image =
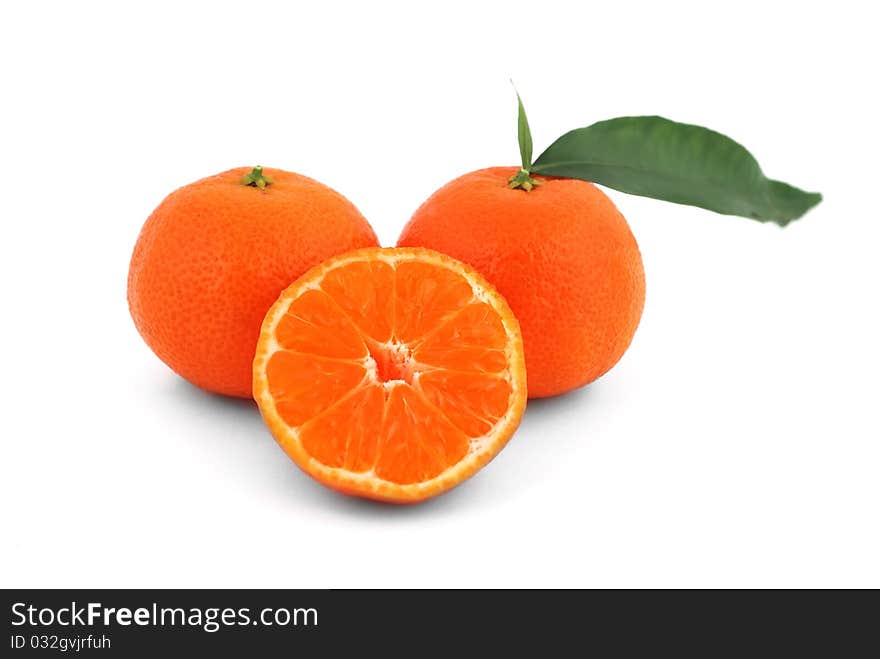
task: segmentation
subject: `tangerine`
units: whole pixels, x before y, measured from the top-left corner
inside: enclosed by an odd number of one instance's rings
[[[286,171],[238,168],[194,182],[171,193],[150,215],[137,238],[128,274],[128,302],[136,327],[154,353],[183,378],[208,391],[240,397],[252,396],[252,364],[261,322],[280,292],[308,269],[330,257],[355,248],[379,244],[374,231],[352,203],[332,189],[308,177]]]
[[[579,180],[533,176],[539,184],[529,190],[509,188],[509,180],[516,175],[518,168],[497,167],[474,171],[450,182],[425,201],[404,228],[397,245],[405,247],[422,246],[440,251],[473,266],[503,294],[520,323],[525,347],[529,396],[550,397],[592,382],[613,367],[630,345],[644,307],[645,281],[641,255],[629,225],[610,199],[592,183]]]
[[[254,397],[272,434],[297,465],[316,480],[343,493],[395,503],[413,503],[442,493],[474,474],[499,452],[515,431],[526,404],[526,379],[520,327],[502,296],[475,270],[445,255],[425,249],[366,248],[333,258],[309,271],[284,291],[265,317],[254,361]]]

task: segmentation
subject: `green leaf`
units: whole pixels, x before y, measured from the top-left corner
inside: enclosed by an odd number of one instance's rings
[[[533,149],[532,139],[529,125],[525,110],[520,95],[516,92],[518,104],[518,139],[522,165],[522,170],[526,172],[530,171]]]
[[[766,178],[754,157],[742,146],[728,137],[703,127],[679,123],[657,116],[615,118],[571,131],[558,139],[540,155],[531,168],[533,174],[582,179],[629,193],[703,208],[724,214],[743,216],[765,222],[774,222],[782,226],[801,216],[821,201],[821,194],[806,192],[785,183]]]

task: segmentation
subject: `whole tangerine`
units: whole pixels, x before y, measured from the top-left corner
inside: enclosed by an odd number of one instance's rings
[[[379,245],[373,229],[352,203],[328,186],[302,175],[275,169],[264,171],[259,167],[233,169],[189,184],[168,195],[146,220],[135,245],[128,276],[128,302],[133,321],[148,346],[173,370],[192,384],[212,392],[246,398],[252,397],[252,364],[263,318],[282,290],[306,271],[330,257],[357,248]]]
[[[407,224],[396,244],[406,247],[426,247],[442,252],[473,266],[503,294],[520,323],[524,342],[529,397],[553,396],[590,383],[614,366],[630,345],[642,313],[645,296],[645,277],[638,245],[626,221],[610,199],[593,184],[580,180],[535,176],[535,187],[513,189],[508,182],[517,175],[518,167],[494,167],[468,173],[439,189],[420,206]]]

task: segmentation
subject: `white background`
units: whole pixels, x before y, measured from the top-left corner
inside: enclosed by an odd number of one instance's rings
[[[2,289],[2,417],[0,586],[298,587],[425,586],[880,586],[878,370],[880,218],[877,207],[877,41],[869,3],[641,3],[467,2],[247,3],[7,3],[0,26],[0,154],[0,285]],[[312,482],[276,447],[253,404],[206,395],[177,378],[144,346],[127,313],[125,291],[128,262],[140,225],[168,191],[233,166],[260,164],[306,173],[340,190],[363,211],[388,246],[418,204],[445,181],[478,167],[517,163],[515,99],[508,78],[514,78],[529,111],[537,154],[563,131],[624,114],[658,114],[719,129],[750,147],[769,175],[826,195],[823,204],[787,229],[609,192],[631,224],[643,252],[647,278],[647,308],[631,349],[615,369],[592,386],[557,399],[531,403],[512,443],[481,473],[451,493],[418,507],[395,508],[342,497]]]

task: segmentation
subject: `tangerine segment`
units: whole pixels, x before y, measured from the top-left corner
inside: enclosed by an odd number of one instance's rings
[[[469,438],[437,409],[429,404],[422,394],[406,383],[396,383],[388,391],[380,451],[375,466],[375,475],[387,481],[403,484],[410,484],[430,481],[461,460],[469,451]]]
[[[460,274],[435,264],[415,261],[398,263],[396,270],[395,312],[395,336],[399,341],[408,343],[423,336],[445,321],[448,317],[456,313],[474,297],[474,292],[469,284]]]
[[[338,268],[326,273],[321,283],[321,287],[341,308],[360,330],[362,334],[378,342],[386,342],[391,339],[394,307],[395,273],[390,264],[380,261],[354,262],[345,268]]]
[[[293,351],[333,358],[365,358],[368,353],[361,334],[349,317],[345,315],[329,295],[320,290],[307,290],[287,305],[283,316],[277,324],[274,334],[280,347]]]
[[[313,418],[328,408],[364,381],[366,370],[363,364],[342,360],[329,359],[305,354],[279,350],[270,356],[267,366],[267,372],[270,390],[278,412],[285,422],[293,426],[298,426]],[[314,382],[323,382],[322,386],[314,386]]]
[[[522,342],[519,327],[504,299],[474,269],[431,250],[367,248],[336,257],[311,270],[284,291],[264,320],[254,363],[254,396],[272,433],[297,465],[323,484],[349,494],[393,502],[418,502],[450,489],[480,469],[505,445],[519,423],[527,398]]]
[[[300,440],[306,452],[326,467],[341,468],[355,472],[363,472],[372,468],[376,463],[378,444],[377,439],[381,434],[385,402],[384,389],[377,383],[372,383],[361,388],[339,401],[336,406],[306,423],[299,430]]]
[[[508,407],[511,391],[511,385],[505,378],[497,375],[436,370],[421,374],[419,381],[419,387],[427,399],[441,411],[445,417],[469,436],[476,437],[487,433],[504,415]]]
[[[472,300],[436,329],[414,345],[413,357],[420,363],[440,368],[465,371],[496,373],[502,372],[506,366],[507,360],[504,354],[507,342],[506,330],[496,311],[486,302]]]

